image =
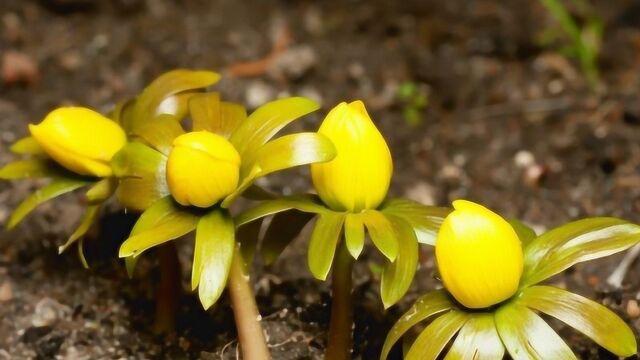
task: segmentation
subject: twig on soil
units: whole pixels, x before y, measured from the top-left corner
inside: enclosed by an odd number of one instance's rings
[[[576,105],[576,101],[566,97],[564,98],[554,98],[529,100],[521,102],[505,103],[485,106],[474,108],[469,111],[469,117],[473,120],[480,120],[490,118],[502,117],[520,114],[539,113],[546,113],[569,110]]]
[[[267,72],[274,61],[276,59],[287,50],[292,41],[292,37],[290,31],[284,26],[277,34],[271,51],[264,58],[253,61],[241,62],[230,65],[227,69],[227,71],[230,75],[238,77],[250,77],[263,75]]]
[[[607,279],[607,283],[611,286],[617,289],[621,288],[625,277],[630,267],[636,259],[640,254],[640,244],[638,244],[629,251],[627,253],[620,263]]]

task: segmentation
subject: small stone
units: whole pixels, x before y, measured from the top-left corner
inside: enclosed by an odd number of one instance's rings
[[[640,307],[637,301],[633,299],[629,300],[626,307],[626,311],[629,317],[633,319],[640,317]]]
[[[2,60],[1,77],[4,82],[8,84],[20,83],[29,84],[35,83],[39,77],[39,68],[37,62],[30,56],[24,53],[12,50],[9,50],[3,53]]]
[[[314,49],[308,45],[299,45],[290,48],[285,52],[276,58],[269,68],[268,70],[268,74],[277,79],[281,79],[285,78],[295,80],[300,78],[313,68],[317,63],[317,55]]]
[[[514,162],[517,167],[522,168],[526,168],[534,164],[535,164],[535,159],[534,155],[530,152],[525,150],[520,150],[515,154],[514,158]]]
[[[435,204],[435,190],[432,186],[425,182],[421,182],[416,184],[410,188],[406,191],[406,197],[410,199],[421,203],[427,205],[431,205]]]
[[[43,298],[36,304],[32,318],[32,325],[37,327],[48,326],[53,324],[62,318],[72,313],[72,310],[68,306],[61,304],[55,300],[50,298]]]
[[[64,69],[69,71],[73,71],[79,68],[83,63],[83,59],[80,53],[76,51],[71,51],[61,55],[59,59],[60,64]]]
[[[276,94],[275,89],[268,84],[263,81],[257,80],[250,83],[247,88],[245,95],[245,100],[249,108],[256,108],[275,98]]]
[[[299,95],[302,96],[306,97],[320,104],[324,103],[323,102],[323,98],[319,91],[314,87],[310,86],[305,86],[301,88],[300,88],[298,92]]]
[[[530,187],[536,187],[540,185],[540,183],[546,174],[546,168],[542,165],[538,164],[534,164],[527,167],[524,172],[523,176],[523,180],[526,185]]]
[[[1,286],[0,284],[0,302],[5,302],[9,301],[13,299],[13,292],[11,283],[9,281],[5,281]]]

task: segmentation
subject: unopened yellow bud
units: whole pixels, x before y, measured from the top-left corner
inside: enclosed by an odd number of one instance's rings
[[[112,175],[110,160],[126,143],[126,134],[117,123],[90,109],[81,107],[63,107],[50,112],[40,124],[36,125],[30,124],[29,129],[34,139],[51,158],[67,169],[81,175],[104,177]]]
[[[361,101],[355,101],[348,104],[343,102],[331,110],[324,120],[318,131],[329,138],[333,143],[337,151],[337,156],[329,162],[310,165],[314,187],[322,200],[334,210],[356,212],[368,209],[374,209],[385,199],[388,189],[393,170],[392,158],[388,147],[383,137],[372,121]]]
[[[191,205],[204,208],[214,205],[223,198],[233,192],[238,185],[241,157],[232,144],[222,136],[206,131],[198,131],[184,134],[179,136],[174,140],[167,164],[167,180],[170,191],[176,201],[182,205],[187,206]]]
[[[454,211],[446,217],[439,231],[436,243],[436,255],[439,271],[445,287],[461,304],[469,308],[485,308],[508,299],[517,291],[523,268],[523,254],[520,241],[512,226],[502,217],[481,205],[465,200],[458,200],[453,202]]]

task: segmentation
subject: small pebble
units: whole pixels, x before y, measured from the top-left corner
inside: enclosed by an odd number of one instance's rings
[[[67,306],[60,303],[53,299],[45,297],[36,304],[32,318],[32,325],[37,327],[48,326],[52,325],[65,316],[72,313],[71,309]]]
[[[5,281],[1,286],[0,284],[0,302],[5,302],[9,301],[13,299],[13,292],[11,283],[9,281]]]
[[[626,307],[626,311],[629,317],[633,319],[640,317],[640,307],[637,301],[633,299],[629,300]]]
[[[247,88],[245,95],[245,100],[249,108],[256,108],[271,100],[273,100],[276,96],[276,92],[274,88],[268,84],[263,81],[258,80],[251,82]]]
[[[517,167],[522,168],[526,168],[535,164],[535,159],[534,155],[530,152],[525,150],[520,150],[515,154],[514,158],[514,162]]]

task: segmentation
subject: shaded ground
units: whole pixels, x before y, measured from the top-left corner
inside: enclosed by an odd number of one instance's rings
[[[321,101],[325,110],[339,101],[362,98],[392,146],[396,169],[391,193],[427,203],[446,204],[461,196],[484,203],[510,217],[520,217],[540,231],[574,218],[606,214],[639,221],[640,197],[640,20],[640,7],[629,0],[595,4],[607,23],[601,61],[604,84],[598,95],[593,95],[576,67],[550,48],[542,48],[535,39],[554,22],[535,1],[377,1],[325,2],[299,1],[41,0],[3,0],[0,4],[0,58],[3,66],[0,82],[0,164],[12,160],[6,146],[26,133],[26,123],[39,121],[52,107],[73,102],[107,111],[116,101],[139,91],[152,77],[175,66],[227,70],[246,74],[247,66],[229,66],[265,57],[286,30],[293,40],[267,70],[254,77],[226,78],[219,87],[229,99],[254,105],[285,94],[307,95]],[[85,359],[134,358],[235,358],[237,346],[228,307],[224,301],[206,315],[192,297],[184,296],[177,335],[157,338],[151,334],[152,294],[157,275],[152,262],[142,262],[140,276],[130,282],[113,256],[131,218],[114,209],[103,221],[104,236],[87,244],[92,271],[84,271],[72,252],[57,257],[56,250],[83,211],[78,197],[68,196],[43,206],[14,231],[0,234],[0,358]],[[312,280],[304,262],[304,241],[298,241],[271,269],[256,269],[257,293],[275,359],[321,359],[328,318],[326,286]],[[386,330],[417,294],[435,285],[432,256],[427,248],[415,285],[405,302],[384,314],[365,260],[357,268],[357,283],[356,356],[375,360]],[[640,264],[628,275],[625,290],[609,294],[602,283],[619,258],[579,266],[554,281],[610,305],[640,332]],[[430,100],[417,126],[409,126],[395,94],[406,81],[416,85]],[[0,223],[5,222],[11,210],[37,183],[0,183]],[[580,358],[610,358],[582,336],[563,331]],[[309,190],[307,177],[271,177],[265,185],[283,192]],[[185,270],[188,266],[189,241],[182,241]],[[318,115],[303,125],[314,130]],[[364,259],[377,259],[371,250]]]

